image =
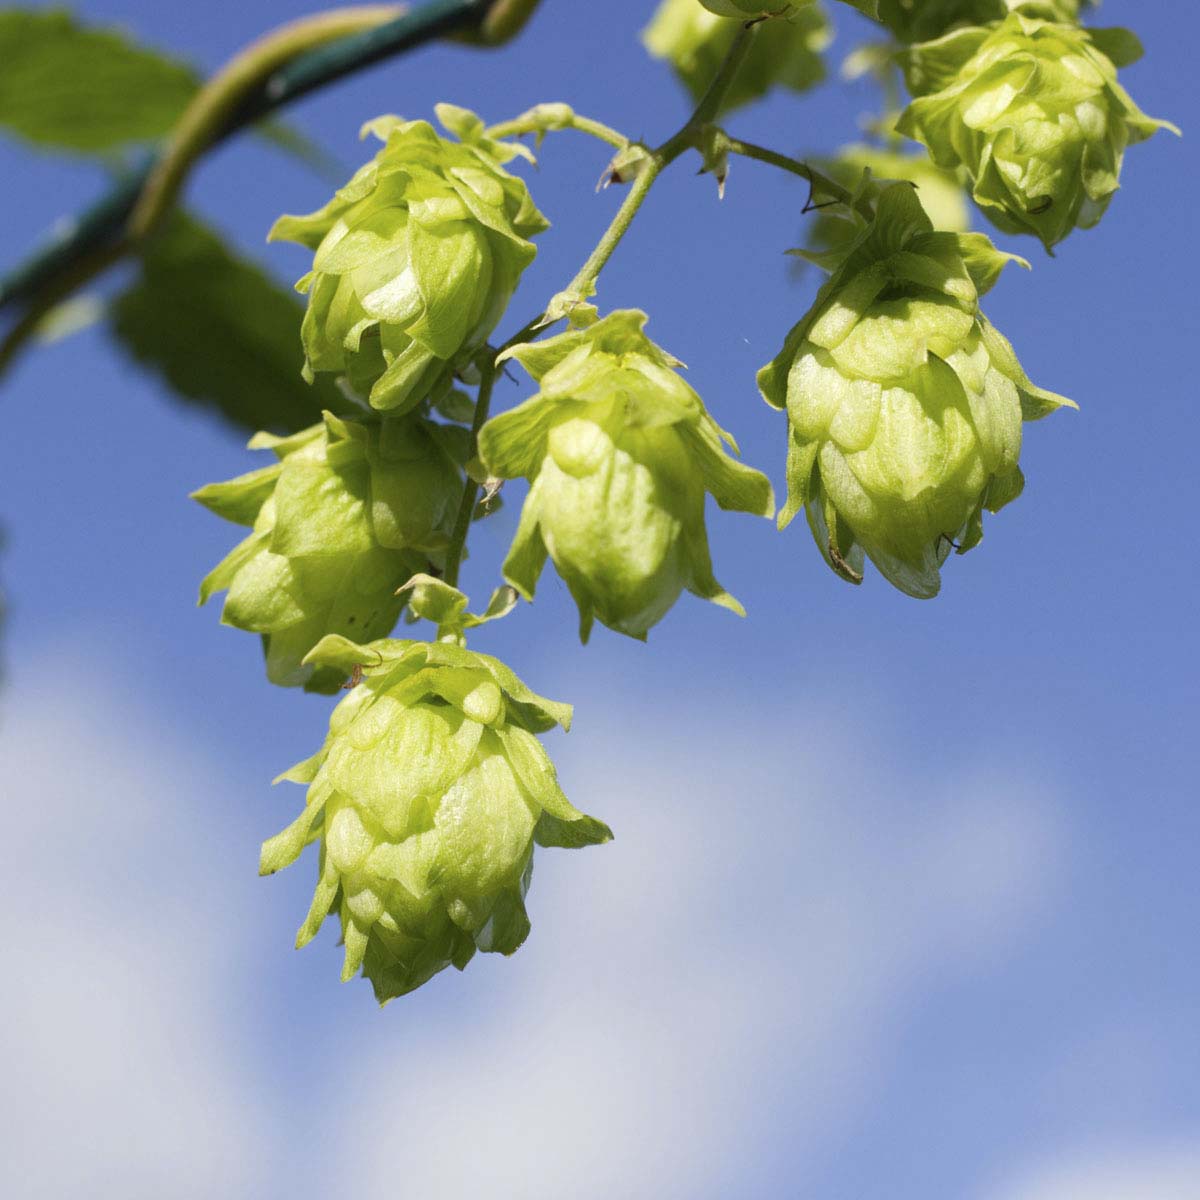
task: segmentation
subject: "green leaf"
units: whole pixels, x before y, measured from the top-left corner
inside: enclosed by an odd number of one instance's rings
[[[79,154],[106,156],[128,144],[158,140],[168,134],[201,86],[201,77],[191,66],[158,51],[135,44],[122,30],[83,27],[65,10],[0,9],[0,126],[41,147]],[[268,121],[257,125],[258,134],[325,177],[341,174],[337,162],[305,134],[279,121]]]
[[[198,77],[187,65],[135,45],[117,31],[81,28],[69,13],[59,10],[2,9],[0,21],[0,124],[29,141],[85,154],[105,153],[126,143],[156,139],[168,131],[198,88]]]
[[[248,430],[299,431],[321,420],[322,410],[347,411],[352,407],[334,385],[322,379],[310,386],[300,377],[304,359],[300,336],[303,306],[256,266],[233,255],[216,234],[192,218],[180,214],[143,251],[141,276],[113,305],[113,329],[119,344],[144,366],[161,376],[183,398],[217,411],[233,423]]]

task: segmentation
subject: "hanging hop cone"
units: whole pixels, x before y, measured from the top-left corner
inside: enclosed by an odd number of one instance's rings
[[[509,351],[540,384],[540,393],[513,410],[489,421],[480,432],[479,455],[488,473],[498,479],[526,478],[532,483],[503,572],[508,583],[530,600],[548,554],[579,606],[581,638],[586,642],[595,617],[610,628],[643,640],[685,589],[741,614],[743,609],[713,576],[705,523],[705,493],[711,491],[721,508],[770,516],[775,511],[770,483],[763,475],[728,456],[722,443],[733,440],[716,425],[701,401],[675,370],[680,364],[645,337],[645,313],[623,309],[588,327]]]
[[[1018,10],[994,26],[965,28],[907,52],[906,74],[914,99],[898,123],[897,130],[923,143],[937,164],[949,170],[963,169],[969,176],[974,197],[997,227],[1008,233],[1035,233],[1049,250],[1074,229],[1097,225],[1118,187],[1125,148],[1173,125],[1146,116],[1118,82],[1117,68],[1140,58],[1142,50],[1134,35],[1121,29],[1097,30],[1031,17]]]
[[[310,910],[297,936],[298,947],[312,940],[328,914],[337,912],[345,945],[344,981],[361,969],[381,1003],[413,990],[450,965],[463,969],[477,950],[512,954],[531,929],[524,902],[531,875],[534,845],[576,847],[610,841],[609,828],[575,809],[560,791],[553,765],[535,735],[570,722],[571,708],[534,694],[500,661],[453,644],[384,640],[363,647],[332,636],[312,650],[309,661],[340,673],[363,670],[361,682],[335,707],[324,748],[280,778],[308,784],[307,804],[297,821],[263,845],[260,871],[270,875],[295,861],[310,841],[319,844],[319,878]]]
[[[785,86],[800,92],[814,86],[824,78],[825,70],[821,54],[831,40],[831,31],[823,9],[815,4],[798,12],[790,21],[770,21],[760,29],[723,102],[722,111],[727,112],[763,96],[774,86]],[[693,0],[664,0],[643,34],[643,42],[653,55],[667,61],[697,104],[703,96],[736,37],[739,25],[705,10]]]
[[[861,582],[864,554],[895,587],[917,598],[933,597],[940,587],[939,569],[952,548],[964,554],[982,539],[982,510],[996,511],[1020,494],[1024,480],[1018,465],[1024,419],[1037,418],[1070,401],[1032,386],[1008,344],[979,311],[978,297],[993,285],[1010,256],[998,252],[984,235],[935,232],[911,185],[895,183],[879,197],[876,217],[820,292],[813,307],[789,335],[779,356],[759,373],[759,387],[770,405],[788,410],[788,501],[779,518],[783,527],[803,508],[819,548],[832,568],[849,581]]]
[[[439,120],[462,140],[440,137],[428,123],[384,116],[364,127],[385,145],[324,208],[308,216],[280,218],[270,238],[296,241],[315,251],[312,271],[296,285],[309,299],[302,330],[307,372],[338,372],[377,409],[403,411],[449,387],[454,374],[482,346],[504,312],[523,271],[536,254],[529,238],[548,227],[522,182],[501,166],[525,148],[488,139],[478,116],[444,103],[437,108]]]
[[[325,422],[286,439],[258,433],[250,447],[275,450],[276,464],[199,490],[193,497],[216,514],[253,530],[201,583],[200,603],[227,589],[222,622],[262,635],[268,676],[272,683],[328,693],[338,690],[346,675],[304,662],[309,651],[328,633],[371,639],[389,634],[404,605],[395,592],[445,547],[462,488],[452,429],[408,416],[367,426],[326,415]]]

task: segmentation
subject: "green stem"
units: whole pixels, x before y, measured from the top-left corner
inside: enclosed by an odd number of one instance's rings
[[[562,295],[581,301],[594,294],[597,279],[627,232],[653,185],[663,170],[690,148],[697,148],[705,130],[719,111],[733,81],[749,50],[756,32],[755,22],[741,28],[698,106],[686,123],[656,150],[649,151],[641,164],[630,191],[596,246]]]
[[[451,586],[457,588],[462,558],[479,494],[479,485],[470,475],[470,462],[476,456],[479,431],[487,420],[497,371],[496,364],[497,353],[490,348],[480,357],[481,378],[471,430],[468,457],[468,469],[465,475],[465,482],[446,557],[443,580]]]
[[[502,122],[489,127],[485,132],[487,137],[497,139],[518,136],[529,133],[544,133],[570,129],[590,135],[618,149],[623,149],[630,144],[630,139],[603,123],[573,112],[567,105],[548,103],[538,105],[510,121]]]
[[[823,173],[803,162],[751,143],[723,135],[722,146],[731,153],[765,163],[805,179],[816,193],[824,194],[837,201],[855,208],[867,219],[873,218],[874,211],[870,201],[863,198],[856,201],[852,192]]]
[[[379,27],[372,27],[301,54],[271,75],[261,88],[244,96],[215,140],[220,140],[307,94],[388,58],[436,39],[477,28],[498,5],[496,0],[426,0],[419,7]],[[96,204],[70,221],[67,232],[50,240],[0,280],[0,309],[48,292],[83,259],[120,241],[139,195],[155,165],[152,156],[119,182]]]
[[[643,165],[632,186],[610,224],[595,247],[566,290],[568,294],[584,299],[594,294],[596,280],[627,232],[641,206],[665,164],[652,154]]]
[[[215,141],[244,98],[268,80],[283,65],[301,55],[333,41],[384,25],[406,14],[407,4],[378,4],[336,9],[292,21],[261,37],[239,53],[203,87],[187,107],[172,133],[166,150],[150,174],[131,215],[126,232],[135,243],[150,235],[173,205],[194,162]]]
[[[719,114],[732,84],[752,45],[759,22],[755,21],[746,24],[739,30],[722,63],[696,109],[684,126],[655,152],[655,157],[660,159],[663,166],[668,165],[688,149],[697,145],[704,128],[714,122]]]
[[[479,433],[488,418],[495,381],[499,371],[497,364],[498,357],[512,347],[532,340],[544,324],[544,316],[540,314],[500,346],[498,351],[488,347],[480,360],[481,378],[470,434],[468,464],[477,457]],[[479,485],[468,472],[465,477],[464,488],[452,533],[442,577],[450,586],[457,586],[462,558],[479,494]]]

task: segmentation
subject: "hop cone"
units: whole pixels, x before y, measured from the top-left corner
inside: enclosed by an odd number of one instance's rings
[[[339,372],[377,409],[402,411],[448,387],[453,375],[484,342],[500,318],[535,250],[528,238],[548,227],[523,183],[501,167],[523,148],[487,139],[479,117],[450,105],[439,105],[438,118],[462,140],[441,138],[427,122],[383,117],[365,127],[385,142],[383,147],[323,209],[304,217],[285,216],[276,223],[271,238],[296,241],[315,251],[313,270],[296,285],[309,296],[303,331],[307,372]]]
[[[759,98],[779,84],[801,92],[820,82],[825,74],[821,53],[832,37],[823,9],[815,4],[798,12],[792,20],[768,22],[760,29],[725,98],[722,111],[729,111]],[[738,25],[704,10],[693,0],[664,0],[642,37],[650,53],[669,62],[695,101],[700,101],[737,36]]]
[[[899,120],[898,130],[925,144],[937,165],[949,170],[964,169],[970,177],[974,198],[1002,231],[1035,233],[1049,249],[1076,228],[1090,228],[1100,220],[1117,189],[1125,148],[1171,125],[1145,116],[1117,80],[1117,66],[1137,60],[1142,50],[1135,37],[1124,30],[1092,30],[1015,13],[989,28],[966,28],[909,52],[907,75],[915,99]]]
[[[268,676],[273,683],[321,692],[335,692],[346,676],[304,662],[305,656],[328,633],[371,639],[390,633],[404,604],[394,593],[446,544],[461,490],[460,471],[444,443],[449,429],[415,418],[395,418],[368,427],[327,415],[324,423],[286,439],[258,433],[250,447],[273,449],[280,460],[273,465],[199,490],[193,496],[216,514],[254,530],[202,581],[200,603],[227,589],[222,622],[262,635]]]
[[[784,526],[803,508],[817,544],[833,569],[852,582],[861,581],[864,555],[899,589],[920,599],[934,596],[940,588],[939,569],[952,548],[963,554],[981,541],[983,509],[994,512],[1020,494],[1024,480],[1018,465],[1024,419],[1037,418],[1070,401],[1032,386],[1007,343],[979,311],[978,297],[992,286],[1008,259],[982,235],[935,232],[910,185],[894,184],[879,198],[877,215],[817,297],[815,305],[789,335],[781,354],[758,374],[766,401],[789,412],[788,502],[779,519]]]
[[[297,946],[309,943],[331,911],[339,915],[345,947],[343,981],[362,969],[381,1003],[415,989],[450,964],[462,970],[477,950],[512,954],[531,929],[523,901],[530,881],[534,845],[577,847],[611,840],[609,828],[577,811],[560,791],[553,766],[535,734],[570,722],[571,708],[536,696],[501,662],[453,644],[382,640],[363,647],[332,636],[314,649],[309,660],[341,673],[364,666],[367,674],[335,708],[322,751],[281,777],[309,785],[305,810],[293,824],[263,845],[260,873],[270,874],[294,862],[308,843],[319,842],[319,878],[310,911],[299,932]]]
[[[485,468],[496,478],[528,478],[532,484],[504,570],[505,580],[530,600],[548,554],[580,608],[581,636],[586,642],[594,618],[617,631],[642,639],[685,589],[740,613],[744,610],[713,576],[705,523],[705,493],[710,491],[722,508],[771,516],[774,502],[768,479],[727,455],[721,441],[732,443],[674,368],[680,365],[644,335],[645,314],[627,309],[612,314],[592,326],[510,351],[540,384],[540,394],[483,426],[478,447]]]

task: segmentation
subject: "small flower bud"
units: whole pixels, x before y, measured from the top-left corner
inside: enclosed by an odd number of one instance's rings
[[[532,483],[504,569],[505,579],[529,600],[548,555],[579,605],[581,638],[586,641],[595,617],[614,630],[643,639],[685,589],[741,614],[741,607],[713,576],[704,517],[706,490],[722,508],[771,516],[774,506],[769,480],[729,456],[721,443],[733,440],[717,426],[698,397],[674,369],[679,364],[644,335],[645,313],[624,309],[582,329],[509,351],[541,385],[540,393],[513,410],[489,421],[480,432],[479,455],[489,473],[505,480],[523,476]]]
[[[1035,233],[1049,249],[1075,229],[1097,225],[1118,187],[1125,148],[1173,125],[1145,116],[1118,82],[1117,68],[1141,57],[1141,46],[1128,31],[1091,29],[1039,19],[1016,10],[995,26],[966,28],[908,51],[906,73],[914,99],[897,124],[897,130],[925,144],[936,164],[948,170],[964,169],[970,177],[974,197],[992,221],[1005,232]]]
[[[525,907],[535,845],[573,848],[612,840],[608,827],[574,808],[560,790],[553,765],[535,734],[570,723],[571,708],[535,695],[500,661],[453,644],[382,640],[365,646],[329,636],[308,655],[309,663],[338,674],[357,668],[361,680],[334,710],[323,749],[280,778],[310,785],[301,817],[262,847],[260,873],[270,875],[295,861],[309,842],[319,843],[319,878],[310,911],[298,934],[297,947],[309,943],[331,911],[339,916],[345,949],[342,979],[349,980],[361,969],[381,1003],[410,992],[450,965],[463,969],[477,950],[511,954],[522,944],[531,928]]]
[[[535,250],[528,238],[548,228],[523,183],[501,166],[524,148],[486,138],[481,119],[463,109],[440,104],[438,117],[461,141],[440,137],[428,123],[383,116],[365,127],[385,145],[323,209],[304,217],[286,216],[277,221],[270,237],[296,241],[315,251],[312,271],[296,286],[310,298],[302,330],[308,372],[338,372],[377,409],[403,411],[449,387],[455,371],[481,347],[500,318]]]
[[[1011,256],[998,252],[984,235],[935,232],[910,184],[894,184],[879,197],[876,220],[857,239],[802,321],[791,331],[779,356],[758,374],[764,399],[789,413],[788,502],[779,519],[782,527],[803,508],[820,551],[837,574],[860,583],[865,555],[895,587],[917,598],[933,597],[940,588],[939,569],[952,548],[964,554],[982,539],[982,511],[994,512],[1020,494],[1024,480],[1018,465],[1023,419],[1033,419],[1071,402],[1030,384],[1009,345],[979,311],[978,297],[992,286]]]
[[[200,603],[227,589],[222,622],[263,636],[268,677],[273,683],[321,692],[336,692],[346,676],[305,663],[305,656],[328,633],[371,639],[390,633],[405,603],[395,592],[446,546],[462,488],[460,471],[446,444],[447,427],[410,417],[390,419],[370,427],[326,415],[326,422],[287,439],[257,434],[250,446],[273,449],[280,462],[235,479],[200,489],[193,497],[220,516],[254,529],[201,583]]]

